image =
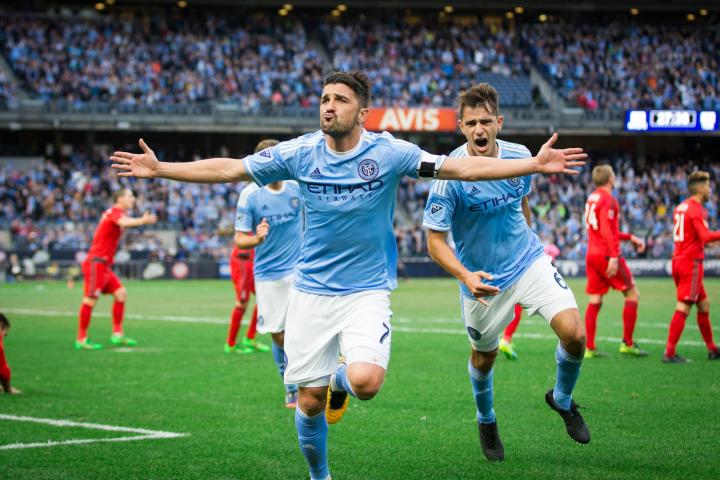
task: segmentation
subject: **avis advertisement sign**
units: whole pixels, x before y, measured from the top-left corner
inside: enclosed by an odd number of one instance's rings
[[[454,132],[457,128],[457,115],[455,110],[451,108],[371,108],[364,127],[371,131],[424,132]]]

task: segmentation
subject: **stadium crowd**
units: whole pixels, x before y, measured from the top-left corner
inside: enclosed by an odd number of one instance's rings
[[[720,32],[712,22],[698,24],[640,23],[621,20],[570,22],[560,20],[553,22],[531,24],[520,30],[523,41],[533,57],[565,98],[588,110],[607,109],[614,110],[639,109],[687,109],[720,110]]]
[[[269,106],[295,106],[310,107],[323,79],[321,61],[317,51],[310,47],[305,30],[299,21],[287,20],[278,23],[263,15],[250,15],[234,18],[206,14],[198,16],[152,16],[134,21],[115,22],[112,17],[100,20],[21,15],[0,16],[3,51],[10,65],[29,90],[43,100],[60,99],[75,107],[95,100],[123,105],[167,105],[211,101],[239,103],[246,111],[256,112]]]
[[[47,160],[41,168],[23,171],[6,167],[0,169],[0,228],[10,228],[13,250],[28,252],[87,249],[99,217],[110,204],[110,192],[118,187],[117,178],[95,158],[79,151],[61,166]],[[237,194],[244,185],[189,185],[161,180],[128,183],[136,192],[138,213],[148,210],[158,215],[159,224],[151,229],[132,229],[123,238],[122,250],[155,255],[160,259],[209,257],[217,259],[226,258],[230,248]],[[647,163],[648,168],[640,171],[630,157],[605,158],[597,154],[598,161],[613,164],[618,178],[616,194],[621,204],[621,229],[645,238],[648,244],[647,257],[668,259],[672,251],[672,210],[685,195],[685,176],[694,168],[707,168],[714,178],[713,191],[716,199],[720,188],[720,165],[700,162],[671,162],[658,159]],[[586,245],[583,214],[586,197],[592,191],[591,164],[574,181],[561,181],[556,177],[535,176],[529,200],[533,213],[533,227],[550,249],[558,251],[560,259],[584,259]],[[426,256],[426,235],[421,223],[430,182],[405,179],[398,190],[398,207],[396,213],[396,235],[401,256]],[[711,228],[718,228],[718,201],[708,203]],[[174,245],[167,245],[154,230],[171,230],[176,232]],[[623,244],[623,254],[629,258],[637,255],[629,244]],[[716,246],[707,251],[712,255],[720,253]]]
[[[518,19],[511,23],[487,25],[471,21],[475,16],[439,17],[435,14],[384,14],[381,22],[374,13],[350,13],[332,21],[300,16],[281,17],[262,13],[228,16],[206,11],[190,14],[171,13],[116,17],[121,14],[107,14],[95,19],[44,15],[16,14],[0,16],[0,50],[30,95],[80,108],[89,102],[109,102],[122,107],[180,105],[213,102],[232,102],[251,113],[274,107],[312,108],[322,88],[323,73],[332,67],[343,70],[362,69],[375,80],[374,96],[376,105],[452,105],[458,89],[477,80],[481,75],[499,86],[505,106],[541,104],[527,76],[534,61],[567,100],[587,109],[668,108],[720,109],[720,31],[709,21],[688,26],[661,22],[632,23],[618,16],[603,22],[556,19],[545,23]],[[15,88],[0,75],[0,104],[13,105],[16,101]]]

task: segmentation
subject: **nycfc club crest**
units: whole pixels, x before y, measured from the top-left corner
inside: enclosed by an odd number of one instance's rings
[[[519,177],[512,177],[514,178],[509,178],[508,181],[509,182],[511,186],[516,187],[520,184],[521,180],[521,178]]]
[[[366,159],[361,161],[358,167],[358,173],[361,178],[367,181],[370,181],[374,179],[378,176],[379,170],[377,163],[371,159]]]
[[[469,335],[473,340],[478,341],[482,336],[481,332],[480,332],[476,329],[468,325],[467,330]]]
[[[289,199],[289,204],[292,209],[296,210],[299,208],[300,204],[300,199],[297,197],[293,197]]]

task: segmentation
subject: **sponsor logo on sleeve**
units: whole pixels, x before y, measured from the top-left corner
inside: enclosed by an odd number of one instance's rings
[[[443,218],[445,207],[441,205],[433,203],[430,207],[430,214],[431,218],[435,220],[439,220]]]

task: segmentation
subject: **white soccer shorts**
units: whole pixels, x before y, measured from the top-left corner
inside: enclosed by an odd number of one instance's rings
[[[294,273],[282,278],[274,280],[256,280],[255,284],[256,296],[256,300],[258,307],[257,331],[261,333],[278,333],[284,331],[289,301],[289,296],[293,285]]]
[[[498,348],[500,338],[505,328],[513,320],[515,304],[520,304],[529,316],[538,313],[549,323],[555,315],[565,310],[578,307],[574,295],[561,275],[553,265],[549,256],[544,256],[537,259],[525,272],[517,282],[496,296],[487,298],[489,306],[484,306],[479,302],[462,294],[462,313],[469,340],[474,350],[481,352],[489,352]]]
[[[308,387],[329,385],[330,376],[337,370],[338,356],[341,351],[349,364],[360,362],[374,364],[386,369],[389,363],[391,339],[391,316],[389,291],[365,291],[342,296],[318,295],[299,291],[293,288],[290,293],[289,307],[285,328],[285,350],[288,361],[284,379],[285,383]]]

